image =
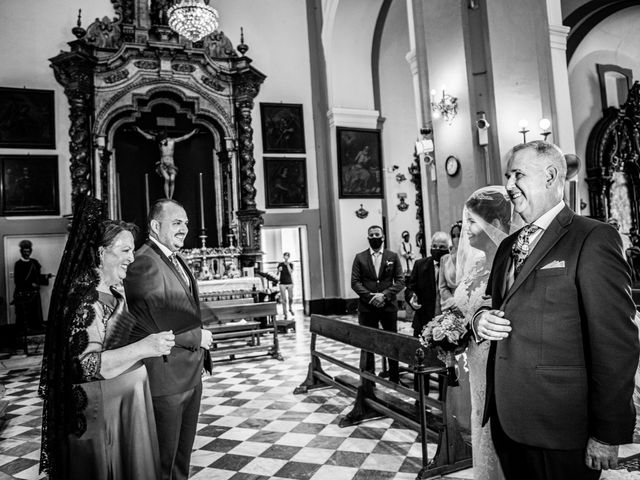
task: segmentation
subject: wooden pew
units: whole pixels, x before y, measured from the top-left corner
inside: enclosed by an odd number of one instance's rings
[[[449,385],[445,374],[444,379],[445,385],[442,402],[427,396],[428,376],[433,373],[444,374],[445,370],[441,361],[437,359],[435,351],[424,349],[416,338],[363,326],[346,321],[312,314],[310,328],[311,334],[311,359],[306,380],[294,390],[295,394],[305,393],[312,389],[334,387],[356,397],[352,411],[340,422],[340,426],[349,426],[377,416],[388,416],[419,432],[422,446],[423,465],[416,480],[431,478],[471,467],[471,447],[463,439],[447,393]],[[418,391],[393,383],[317,350],[317,340],[318,336],[330,339],[407,364],[417,380]],[[332,377],[322,369],[321,360],[334,364],[358,376],[360,381],[353,382],[353,377],[338,376]],[[437,443],[437,450],[434,458],[429,461],[427,451],[428,438]],[[389,394],[374,388],[376,383],[392,389]]]
[[[217,302],[203,302],[202,307],[202,320],[204,327],[212,332],[214,346],[211,350],[211,357],[229,357],[234,360],[236,355],[261,351],[279,360],[283,360],[279,350],[277,324],[275,318],[277,313],[276,302],[250,303],[239,303],[221,304]],[[264,344],[261,340],[262,334],[273,334],[273,342]],[[260,328],[260,322],[253,319],[267,316],[267,328]]]

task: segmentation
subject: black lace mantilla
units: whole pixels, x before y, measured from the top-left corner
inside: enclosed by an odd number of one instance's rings
[[[69,433],[83,431],[87,424],[76,413],[87,405],[83,389],[74,385],[77,381],[77,365],[73,364],[74,353],[83,351],[86,346],[87,337],[81,333],[82,325],[89,325],[93,320],[87,307],[97,300],[96,288],[99,281],[95,272],[95,247],[99,224],[107,218],[105,204],[92,197],[79,198],[70,233],[56,278],[50,304],[39,391],[39,395],[43,398],[42,435],[40,468],[48,473],[50,480],[69,479],[69,462],[66,438]]]

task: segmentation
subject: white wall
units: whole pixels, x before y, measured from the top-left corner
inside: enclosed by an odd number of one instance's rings
[[[374,103],[371,60],[372,44],[376,21],[382,0],[328,0],[324,5],[323,45],[325,50],[329,108],[332,164],[336,166],[332,176],[335,193],[339,192],[338,185],[336,127],[345,127],[375,129],[378,125],[378,112],[374,110]],[[375,224],[382,225],[382,199],[339,199],[336,218],[339,252],[323,252],[323,256],[330,255],[335,258],[342,272],[339,288],[342,298],[352,298],[356,295],[351,290],[350,284],[351,264],[356,253],[367,248],[366,233],[368,226]],[[370,213],[366,219],[358,219],[354,213],[362,205]]]
[[[60,213],[63,215],[71,212],[68,135],[69,125],[69,107],[62,88],[56,81],[48,59],[55,56],[62,50],[68,50],[67,42],[74,40],[71,30],[76,24],[78,9],[82,8],[83,27],[87,27],[96,17],[113,16],[113,8],[109,0],[96,0],[89,2],[78,0],[51,0],[44,2],[37,0],[22,0],[18,3],[8,1],[0,2],[0,36],[2,47],[0,51],[0,86],[9,87],[54,90],[55,94],[56,122],[56,150],[0,149],[0,154],[58,154],[60,191]]]
[[[259,103],[297,103],[303,105],[303,117],[305,136],[306,154],[297,155],[277,154],[269,155],[273,157],[306,157],[309,209],[318,209],[318,193],[315,179],[316,163],[314,140],[308,37],[305,2],[300,0],[216,0],[215,6],[220,16],[220,28],[231,40],[235,47],[240,43],[240,26],[244,29],[245,43],[250,47],[246,55],[253,60],[252,65],[267,76],[255,101],[255,107],[253,111],[254,149],[257,197],[258,208],[265,210],[264,174],[261,123]],[[279,212],[296,213],[291,209],[269,209],[268,213]]]
[[[440,223],[440,230],[448,231],[450,224],[461,217],[464,202],[471,192],[478,188],[476,181],[478,167],[474,160],[474,138],[475,131],[472,123],[475,119],[475,112],[470,111],[470,97],[467,70],[467,54],[465,50],[462,12],[459,3],[445,0],[434,0],[425,11],[425,39],[427,51],[428,75],[429,88],[436,91],[435,98],[437,102],[441,98],[443,85],[447,93],[458,98],[458,113],[450,124],[443,118],[433,118],[433,133],[435,148],[436,176]],[[456,176],[450,178],[445,171],[445,161],[450,154],[459,159],[461,168]],[[436,186],[430,175],[429,179],[423,187],[425,191]],[[434,231],[424,233],[428,243]]]
[[[383,161],[386,170],[384,181],[388,226],[387,247],[395,251],[399,250],[402,231],[409,230],[413,239],[418,230],[415,201],[416,194],[415,185],[411,182],[408,168],[413,162],[414,145],[417,135],[415,104],[413,82],[410,67],[405,58],[410,49],[407,19],[406,2],[397,1],[392,3],[387,16],[381,41],[379,67],[380,101],[380,115],[385,118],[382,133]],[[399,211],[397,206],[400,202],[397,193],[407,193],[405,201],[410,207],[404,212]],[[399,184],[395,178],[397,173],[403,173],[407,179]],[[400,168],[395,171],[389,171],[395,164]]]
[[[548,21],[545,3],[526,0],[496,0],[487,3],[490,42],[496,110],[496,118],[492,125],[499,134],[500,157],[503,158],[510,148],[522,141],[522,135],[518,133],[518,122],[522,119],[528,120],[530,132],[527,136],[527,140],[540,139],[538,123],[542,117],[551,118],[548,108],[552,85],[550,73],[550,55]]]
[[[576,153],[583,161],[579,177],[580,197],[588,203],[588,188],[585,180],[586,176],[585,165],[587,140],[594,126],[602,117],[602,110],[596,64],[613,64],[625,68],[632,69],[635,81],[640,79],[640,59],[638,55],[640,40],[640,6],[635,6],[620,11],[608,17],[592,29],[585,37],[576,50],[569,65],[569,77],[576,144]],[[582,213],[589,214],[590,210],[588,206]]]

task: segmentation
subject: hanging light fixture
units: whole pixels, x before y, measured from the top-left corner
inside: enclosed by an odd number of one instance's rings
[[[208,4],[208,0],[183,0],[169,8],[168,12],[170,28],[191,41],[195,42],[212,33],[218,28],[218,12]]]

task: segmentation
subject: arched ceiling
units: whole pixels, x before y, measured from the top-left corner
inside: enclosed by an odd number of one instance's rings
[[[375,107],[372,71],[372,55],[377,22],[384,0],[324,0],[323,5],[323,26],[322,37],[327,67],[329,97],[330,107],[342,107],[371,110]]]
[[[567,41],[567,63],[569,63],[579,44],[594,27],[608,17],[621,10],[630,7],[640,5],[640,0],[594,0],[588,1],[564,0],[563,5],[564,25],[571,28]]]

